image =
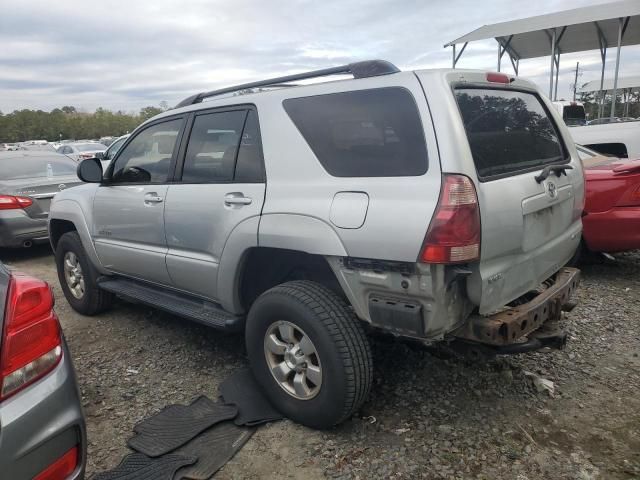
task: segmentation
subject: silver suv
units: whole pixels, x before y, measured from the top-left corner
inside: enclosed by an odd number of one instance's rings
[[[364,330],[377,330],[426,343],[445,341],[473,352],[512,353],[563,345],[566,336],[558,326],[562,310],[570,310],[579,272],[565,267],[580,242],[584,182],[580,161],[564,122],[532,83],[502,74],[460,70],[400,71],[386,61],[368,61],[194,95],[140,126],[118,152],[104,174],[99,159],[81,162],[78,175],[89,184],[59,193],[52,204],[49,225],[61,285],[73,309],[90,316],[110,307],[115,294],[224,330],[245,331],[247,351],[254,374],[272,401],[290,418],[313,427],[329,427],[349,417],[366,399],[372,380],[371,350]],[[348,73],[355,78],[296,86],[290,82]]]

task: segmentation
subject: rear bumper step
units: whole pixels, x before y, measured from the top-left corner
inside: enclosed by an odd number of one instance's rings
[[[561,348],[566,342],[566,333],[556,330],[557,321],[561,319],[561,311],[571,311],[575,306],[575,302],[571,302],[571,296],[577,288],[580,280],[580,271],[573,268],[563,268],[556,273],[552,285],[528,302],[490,316],[472,315],[467,322],[459,328],[451,333],[454,338],[491,347],[498,353],[520,353],[546,347]]]

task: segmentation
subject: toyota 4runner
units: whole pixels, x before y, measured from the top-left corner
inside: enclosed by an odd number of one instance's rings
[[[313,427],[327,428],[349,417],[364,402],[372,383],[372,358],[365,330],[382,330],[427,344],[441,341],[500,354],[563,346],[566,336],[558,325],[563,310],[571,310],[580,272],[564,267],[580,242],[584,183],[580,161],[566,126],[552,105],[531,82],[504,74],[457,70],[401,71],[386,61],[368,61],[197,94],[139,126],[122,147],[103,174],[99,159],[83,160],[77,171],[87,184],[58,193],[50,208],[49,229],[62,288],[73,309],[90,316],[109,308],[116,294],[222,330],[245,331],[247,351],[254,374],[273,403],[290,418]],[[354,78],[303,85],[291,82],[347,73]]]

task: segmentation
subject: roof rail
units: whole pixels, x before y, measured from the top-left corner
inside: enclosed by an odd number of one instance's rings
[[[205,98],[257,87],[282,87],[284,83],[295,81],[339,74],[352,74],[354,78],[365,78],[401,72],[397,67],[388,61],[380,60],[369,60],[349,64],[285,76],[238,85],[196,94],[186,98],[177,104],[175,108],[178,108],[193,104],[202,102]]]

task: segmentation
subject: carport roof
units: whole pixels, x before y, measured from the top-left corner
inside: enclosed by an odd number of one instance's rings
[[[599,80],[591,81],[583,85],[579,90],[583,92],[591,92],[603,90],[606,91],[612,91],[614,88],[614,78],[604,78],[602,89],[601,89]],[[618,78],[617,89],[625,89],[640,90],[640,75],[622,77]]]
[[[493,38],[505,46],[508,53],[516,60],[549,56],[551,47],[551,31],[566,28],[559,36],[558,47],[560,53],[567,53],[601,49],[601,37],[609,48],[617,46],[619,18],[629,18],[622,41],[621,46],[640,44],[640,0],[624,0],[616,2],[585,7],[483,26],[446,44],[445,47]]]

